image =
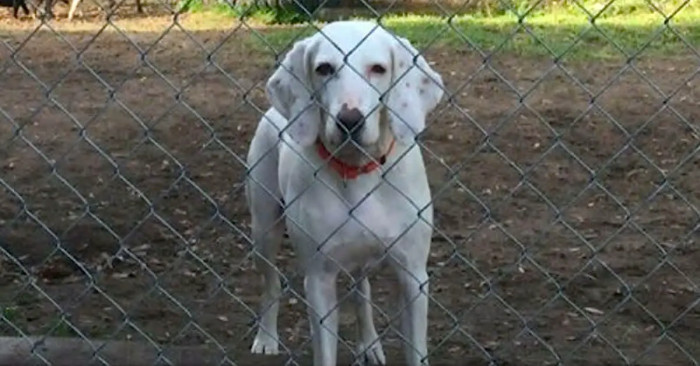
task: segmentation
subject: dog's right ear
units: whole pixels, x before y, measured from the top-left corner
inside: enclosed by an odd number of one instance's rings
[[[314,90],[310,79],[311,75],[310,71],[313,52],[315,52],[315,37],[310,37],[296,42],[266,84],[266,92],[273,107],[288,120],[287,132],[295,142],[303,146],[308,146],[314,143],[319,133],[321,115],[320,110],[313,96]]]
[[[434,110],[443,96],[444,88],[441,75],[430,67],[427,61],[409,41],[402,37],[397,37],[392,52],[393,62],[392,69],[394,86],[390,92],[387,104],[390,111],[392,132],[399,142],[410,144],[414,142],[416,135],[424,130],[427,114]]]

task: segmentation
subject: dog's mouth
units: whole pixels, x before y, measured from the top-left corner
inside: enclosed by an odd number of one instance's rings
[[[354,126],[347,126],[336,122],[335,125],[327,136],[329,143],[335,147],[344,149],[353,147],[358,149],[362,149],[366,146],[371,146],[372,143],[368,144],[364,135],[366,130],[365,124],[367,120],[363,119]]]
[[[330,124],[331,128],[325,135],[320,137],[321,141],[334,158],[338,159],[348,164],[357,166],[365,164],[372,161],[376,161],[382,156],[386,154],[393,140],[393,134],[391,133],[385,113],[381,113],[378,121],[374,121],[371,117],[358,118],[356,123],[351,125],[342,123],[335,118]],[[373,132],[371,123],[378,123],[379,127],[378,132]]]
[[[338,134],[328,141],[323,141],[319,140],[330,153],[336,158],[348,164],[357,165],[363,164],[374,159],[377,156],[382,155],[383,150],[378,143],[366,144],[363,143],[359,131],[358,136],[352,136],[352,134]]]
[[[336,127],[341,141],[351,143],[362,144],[362,138],[364,130],[366,119],[362,117],[355,125],[349,126],[345,125],[341,123],[336,123]]]
[[[323,160],[328,162],[330,168],[335,171],[344,179],[353,179],[363,174],[369,173],[375,170],[385,163],[389,154],[393,152],[395,141],[392,139],[388,147],[383,154],[371,155],[359,149],[354,150],[365,157],[360,159],[353,159],[343,158],[343,154],[337,154],[343,149],[337,149],[331,152],[319,138],[316,143],[316,149],[318,154]],[[354,163],[348,161],[362,161]]]

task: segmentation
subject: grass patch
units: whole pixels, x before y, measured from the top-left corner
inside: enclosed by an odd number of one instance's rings
[[[206,12],[231,17],[252,19],[258,22],[266,24],[294,24],[303,23],[307,18],[304,13],[293,8],[277,7],[264,7],[253,5],[230,5],[225,2],[219,2],[211,5],[205,6],[201,0],[181,0],[177,8],[183,13],[201,13]]]
[[[434,45],[471,49],[470,44],[487,54],[494,51],[516,52],[528,56],[546,56],[582,59],[628,57],[640,52],[657,55],[685,55],[694,53],[688,45],[696,47],[700,44],[700,6],[684,8],[670,19],[666,27],[664,15],[648,11],[629,14],[601,15],[593,20],[583,11],[564,10],[533,13],[521,19],[517,15],[509,14],[495,16],[461,15],[448,19],[444,17],[424,15],[391,15],[383,18],[382,23],[388,28],[409,39],[419,48]],[[271,45],[278,53],[296,39],[314,32],[311,26],[299,27],[272,28],[263,32],[265,40],[250,36],[247,40],[254,47],[268,50]]]

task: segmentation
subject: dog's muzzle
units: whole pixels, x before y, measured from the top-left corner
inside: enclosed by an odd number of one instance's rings
[[[344,141],[349,137],[354,141],[359,142],[361,132],[365,122],[365,117],[359,109],[355,108],[350,109],[344,104],[341,110],[336,117],[336,123],[341,133]]]

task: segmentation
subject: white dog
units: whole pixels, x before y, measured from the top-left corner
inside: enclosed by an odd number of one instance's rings
[[[424,129],[426,115],[436,107],[443,94],[442,79],[407,40],[393,35],[372,22],[344,21],[328,24],[314,35],[295,43],[266,85],[272,106],[259,123],[248,154],[249,173],[246,190],[252,217],[252,234],[257,254],[256,267],[265,275],[259,328],[252,347],[252,353],[277,354],[279,346],[277,329],[278,301],[281,292],[275,257],[286,227],[304,273],[305,298],[311,325],[314,366],[332,366],[336,364],[338,329],[336,283],[339,272],[349,273],[360,282],[353,292],[360,331],[356,351],[361,363],[385,364],[385,356],[373,323],[369,281],[361,271],[381,261],[389,263],[396,273],[400,287],[400,329],[407,365],[427,365],[428,276],[426,270],[432,232],[433,213],[428,182],[420,147],[415,144],[415,136]]]

